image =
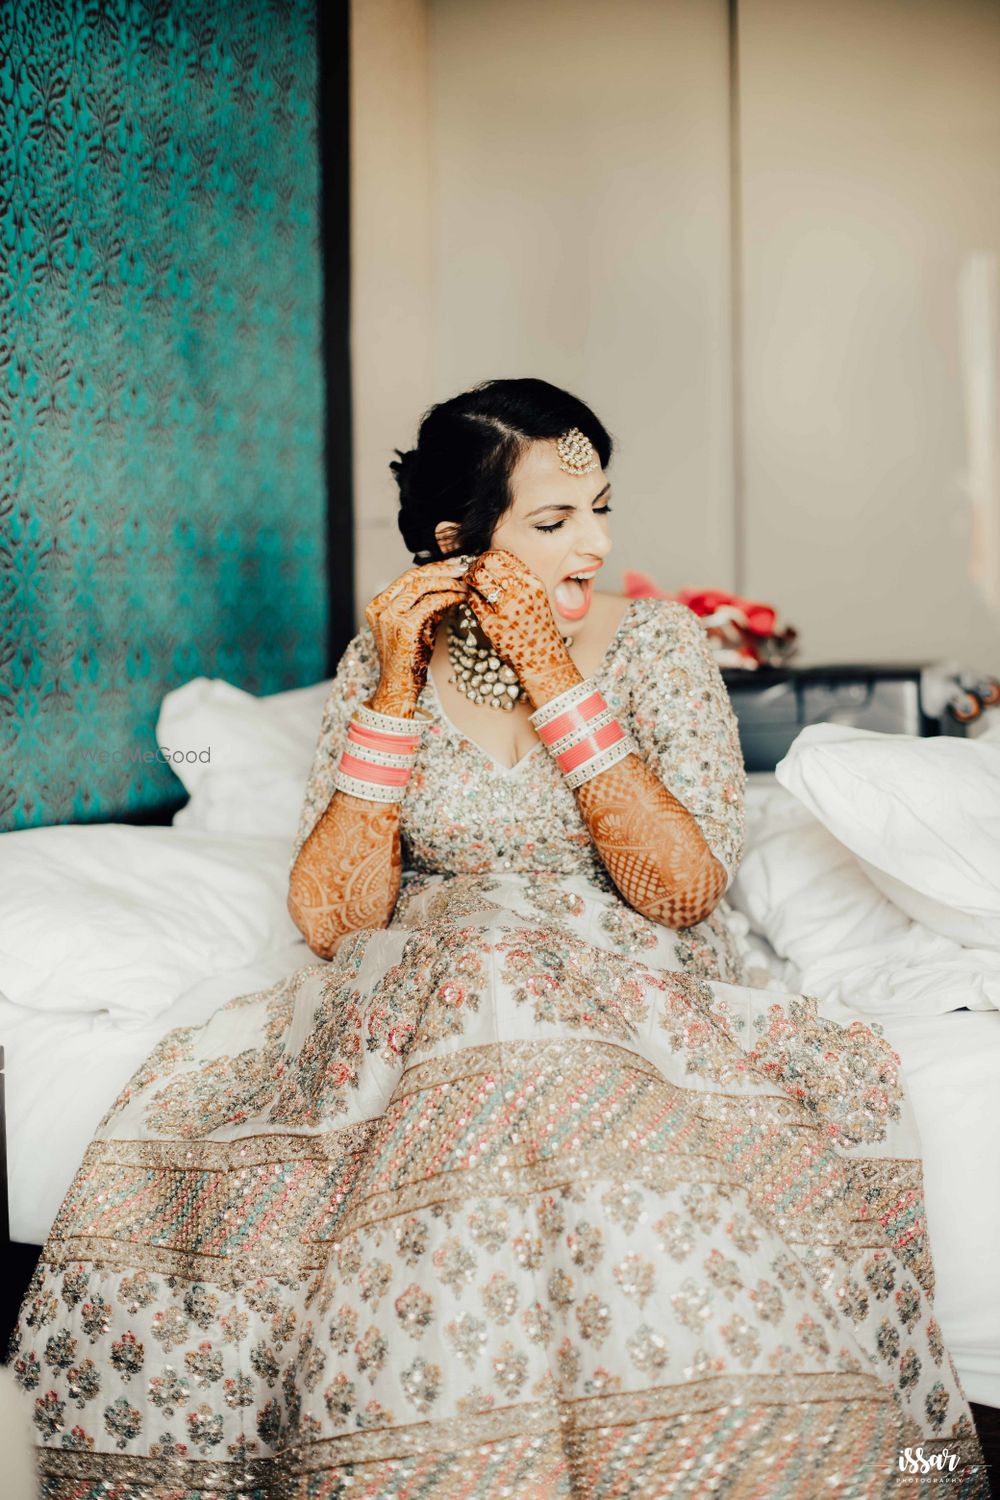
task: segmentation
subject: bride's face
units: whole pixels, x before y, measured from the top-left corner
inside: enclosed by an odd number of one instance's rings
[[[610,484],[601,468],[584,475],[567,474],[560,466],[555,440],[540,440],[529,444],[511,477],[512,504],[495,529],[490,544],[495,548],[506,548],[522,560],[545,584],[556,621],[568,627],[585,619],[591,607],[592,581],[612,548],[609,532]],[[589,575],[583,583],[570,581],[574,574]]]

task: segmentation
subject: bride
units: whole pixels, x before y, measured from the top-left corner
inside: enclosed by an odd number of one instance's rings
[[[396,461],[401,530],[416,563],[372,600],[331,684],[294,848],[288,906],[318,960],[265,991],[235,998],[204,1025],[168,1033],[113,1104],[89,1147],[49,1238],[15,1333],[15,1374],[33,1396],[43,1490],[51,1498],[298,1500],[338,1497],[798,1496],[989,1495],[969,1408],[935,1317],[917,1138],[897,1058],[876,1025],[817,997],[749,988],[725,893],[742,856],[745,777],[733,712],[698,617],[671,600],[625,600],[595,587],[609,546],[611,438],[586,404],[540,380],[496,380],[431,409],[414,448]]]

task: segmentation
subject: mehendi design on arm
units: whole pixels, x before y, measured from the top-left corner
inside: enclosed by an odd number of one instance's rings
[[[398,898],[401,878],[400,813],[399,803],[374,803],[338,790],[303,845],[290,875],[288,911],[314,953],[325,960],[332,957],[344,935],[360,929],[386,927]]]
[[[630,754],[579,787],[575,795],[600,857],[619,890],[632,907],[644,915],[672,929],[692,926],[705,919],[716,907],[727,885],[727,872],[709,848],[694,817],[637,754]]]
[[[372,802],[337,789],[302,845],[290,874],[287,909],[313,951],[325,959],[333,956],[342,938],[352,930],[387,927],[399,896],[402,870],[399,802]],[[415,718],[425,713],[416,704],[424,685],[438,621],[448,608],[465,598],[465,587],[457,576],[465,567],[451,559],[410,569],[374,597],[365,611],[380,668],[378,683],[366,705],[377,712],[400,718]],[[343,743],[338,736],[338,745],[322,751],[323,765],[330,768]]]

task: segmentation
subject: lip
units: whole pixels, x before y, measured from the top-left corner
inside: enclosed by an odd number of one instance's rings
[[[590,569],[586,569],[576,570],[572,573],[564,575],[559,581],[561,582],[574,577],[593,578],[603,565],[603,563],[599,563]]]

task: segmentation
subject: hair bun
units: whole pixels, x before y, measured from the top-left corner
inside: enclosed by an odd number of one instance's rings
[[[402,494],[412,481],[413,473],[418,456],[416,448],[404,452],[395,448],[396,459],[391,461],[389,466],[395,477]]]
[[[426,540],[420,514],[421,508],[417,486],[418,453],[416,449],[405,451],[395,449],[396,457],[389,465],[399,489],[399,505],[398,526],[408,548],[415,556],[426,550]]]

